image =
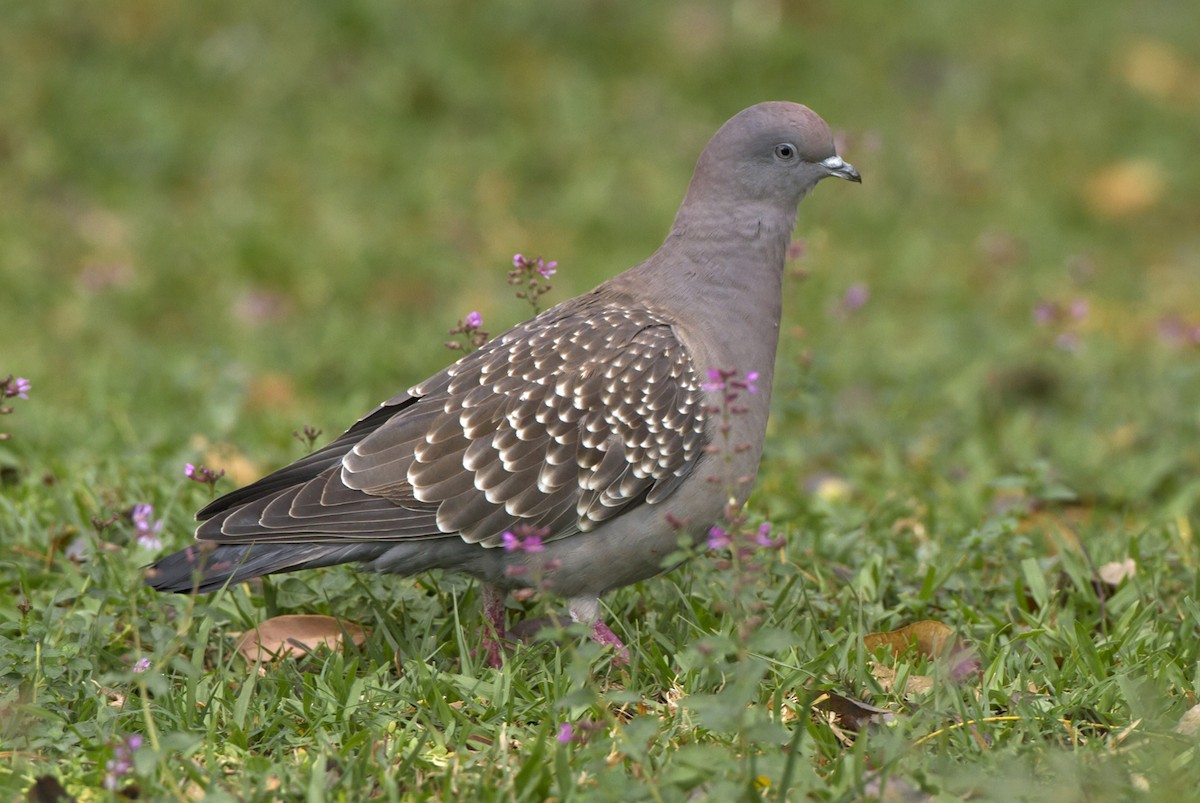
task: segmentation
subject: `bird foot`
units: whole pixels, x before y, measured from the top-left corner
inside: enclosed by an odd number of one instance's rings
[[[630,662],[630,652],[617,635],[602,621],[598,620],[592,623],[590,636],[593,641],[603,646],[610,646],[614,649],[613,664],[621,666],[628,666]]]

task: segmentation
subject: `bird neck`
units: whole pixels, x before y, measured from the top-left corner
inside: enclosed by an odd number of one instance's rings
[[[795,206],[785,209],[775,205],[748,203],[723,205],[711,204],[690,204],[685,202],[678,213],[670,233],[658,251],[647,261],[630,272],[628,278],[642,288],[654,287],[653,296],[681,313],[690,310],[700,315],[713,315],[719,319],[728,314],[770,318],[777,325],[780,313],[782,272],[795,218]]]
[[[697,367],[702,371],[713,368],[758,372],[762,380],[764,402],[769,397],[782,311],[782,274],[795,217],[795,206],[789,209],[745,203],[723,207],[708,203],[698,210],[685,203],[662,247],[646,261],[611,281],[613,286],[638,298],[651,299],[678,321],[681,334],[696,350]],[[718,340],[690,335],[703,331],[719,332]]]

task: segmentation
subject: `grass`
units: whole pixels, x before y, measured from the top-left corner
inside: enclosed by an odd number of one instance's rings
[[[1185,718],[1199,691],[1200,349],[1187,328],[1199,325],[1200,167],[1193,154],[1200,113],[1200,20],[1185,6],[1054,1],[999,7],[828,3],[568,4],[485,3],[196,4],[132,2],[8,4],[0,31],[0,372],[31,378],[30,399],[10,399],[0,447],[0,787],[16,798],[47,775],[79,799],[105,799],[106,764],[133,734],[143,738],[119,787],[144,799],[888,799],[1103,800],[1193,798],[1200,779]],[[376,403],[445,364],[444,333],[471,309],[496,333],[525,314],[503,283],[512,252],[540,253],[561,263],[551,300],[567,298],[645,256],[660,241],[705,138],[733,111],[769,97],[805,101],[845,133],[844,155],[863,172],[863,187],[822,186],[800,211],[805,253],[790,270],[770,441],[750,513],[787,539],[744,593],[729,600],[730,573],[710,557],[607,597],[609,620],[634,653],[623,671],[577,635],[520,649],[496,672],[474,657],[478,589],[448,574],[403,580],[325,569],[199,599],[157,595],[142,587],[130,508],[152,503],[169,549],[183,545],[207,490],[182,478],[185,461],[222,466],[236,483],[304,454],[291,433],[308,424],[332,434]],[[231,634],[288,611],[344,616],[371,631],[364,645],[285,660],[260,675],[234,652]],[[888,661],[864,648],[863,636],[924,620],[951,625],[978,656],[980,673],[954,680],[944,662],[915,652]],[[826,714],[828,692],[892,712],[887,723]],[[1102,566],[1133,559],[1136,573],[1112,585],[1097,579]],[[738,624],[761,607],[766,619],[747,641]],[[870,289],[865,306],[844,303],[854,284]]]

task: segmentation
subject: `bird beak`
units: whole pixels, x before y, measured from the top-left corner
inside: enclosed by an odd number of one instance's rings
[[[851,164],[846,162],[840,157],[836,155],[823,160],[820,164],[829,170],[829,174],[843,179],[857,183],[861,183],[861,177],[859,173]]]

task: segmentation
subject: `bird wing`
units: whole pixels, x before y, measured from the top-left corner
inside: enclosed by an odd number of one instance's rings
[[[633,506],[664,500],[693,470],[704,447],[705,398],[700,379],[687,350],[664,315],[622,299],[602,299],[594,293],[548,311],[498,337],[364,419],[331,445],[239,492],[234,504],[218,501],[201,512],[212,516],[197,532],[199,538],[227,543],[266,541],[381,541],[457,534],[470,543],[500,546],[503,533],[521,524],[547,530],[547,540],[590,530]]]

